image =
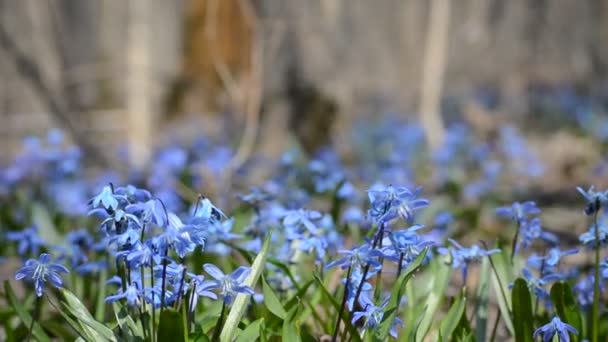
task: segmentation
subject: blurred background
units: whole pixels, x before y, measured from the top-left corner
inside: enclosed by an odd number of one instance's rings
[[[215,136],[234,150],[229,165],[241,165],[253,154],[276,158],[292,143],[311,155],[330,143],[344,156],[351,154],[355,122],[389,116],[420,123],[431,149],[442,145],[451,122],[464,122],[485,139],[496,135],[497,127],[508,123],[520,129],[552,175],[542,179],[558,189],[565,182],[588,181],[590,169],[602,160],[602,145],[608,134],[605,111],[608,104],[608,1],[604,0],[464,0],[460,1],[366,0],[189,0],[173,1],[151,0],[36,0],[0,1],[0,160],[9,160],[20,151],[24,136],[45,134],[51,127],[63,130],[67,138],[81,147],[87,165],[111,166],[126,151],[130,166],[148,167],[155,147],[172,142],[187,142],[202,136]]]

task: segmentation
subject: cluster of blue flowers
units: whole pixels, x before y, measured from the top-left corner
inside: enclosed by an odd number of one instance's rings
[[[134,309],[159,308],[188,306],[190,320],[200,302],[220,299],[226,307],[231,305],[239,293],[261,298],[247,282],[251,269],[235,263],[231,271],[223,271],[225,264],[200,262],[197,269],[192,269],[192,259],[202,256],[239,253],[248,257],[260,252],[265,238],[272,233],[269,256],[276,262],[266,265],[265,280],[279,293],[296,289],[301,274],[287,275],[276,263],[287,265],[313,263],[320,274],[329,270],[343,269],[341,284],[343,304],[334,334],[336,340],[342,318],[357,326],[365,333],[375,331],[387,314],[390,295],[382,286],[382,275],[399,275],[425,252],[425,264],[437,256],[461,273],[465,285],[472,264],[502,251],[482,244],[464,245],[443,236],[455,218],[449,212],[441,212],[435,216],[432,230],[419,223],[418,213],[431,203],[421,196],[421,188],[412,186],[415,172],[413,164],[423,158],[414,152],[423,145],[416,125],[406,125],[411,135],[376,136],[387,151],[374,156],[375,161],[358,169],[346,168],[334,150],[323,150],[311,160],[305,161],[296,153],[285,153],[269,181],[238,196],[241,206],[234,211],[249,219],[237,233],[233,233],[234,218],[230,218],[207,198],[201,197],[194,203],[189,203],[175,192],[175,180],[185,178],[198,189],[207,181],[201,174],[219,174],[229,161],[230,151],[201,142],[211,153],[205,155],[176,146],[164,147],[155,157],[155,167],[146,175],[134,175],[135,184],[145,184],[150,191],[130,185],[115,188],[111,183],[97,184],[114,176],[106,176],[86,186],[78,166],[80,156],[54,132],[46,142],[29,142],[26,151],[10,168],[1,173],[0,190],[9,193],[25,183],[44,180],[34,171],[53,175],[42,192],[57,193],[57,210],[75,221],[85,213],[98,219],[98,234],[92,234],[85,228],[74,229],[66,233],[62,242],[43,239],[32,220],[13,216],[14,222],[29,222],[26,229],[9,232],[3,236],[14,245],[26,264],[16,273],[16,279],[32,281],[36,295],[42,298],[46,286],[63,287],[62,274],[70,271],[85,278],[105,270],[118,273],[107,282],[114,288],[106,302],[122,301]],[[531,291],[544,305],[548,313],[556,315],[547,289],[551,283],[561,280],[579,280],[575,288],[578,301],[585,308],[592,308],[596,295],[605,288],[601,280],[608,279],[608,258],[601,261],[599,274],[583,274],[577,269],[563,267],[562,260],[577,253],[578,249],[560,249],[558,236],[543,227],[539,209],[534,202],[516,202],[509,206],[498,208],[496,214],[511,221],[517,227],[511,254],[523,256],[523,251],[531,251],[520,273]],[[436,168],[433,176],[439,188],[454,182],[465,184],[459,196],[478,199],[494,190],[504,169],[500,160],[519,160],[509,172],[532,177],[541,173],[541,168],[513,128],[501,129],[498,147],[476,143],[464,125],[455,125],[448,130],[447,143],[430,159]],[[585,214],[594,217],[594,224],[579,238],[582,245],[596,250],[608,240],[608,217],[600,210],[608,204],[608,193],[591,190],[580,190],[586,201]],[[547,340],[556,335],[563,341],[576,330],[556,317],[535,332]],[[354,186],[373,177],[402,181],[403,186],[372,185],[364,197]],[[483,170],[477,179],[462,181],[463,171],[476,168]],[[395,338],[404,324],[397,316],[391,324],[390,334]],[[61,185],[78,190],[76,195],[61,192]],[[393,150],[407,146],[409,152],[397,157]],[[318,210],[328,203],[328,212]],[[94,187],[98,193],[88,200]],[[354,232],[352,241],[344,233]]]

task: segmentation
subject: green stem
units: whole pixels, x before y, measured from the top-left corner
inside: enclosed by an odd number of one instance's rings
[[[37,320],[40,312],[41,301],[41,297],[36,296],[36,298],[34,308],[32,315],[32,317],[28,331],[28,335],[27,336],[26,341],[31,341],[31,339],[33,331],[34,324]]]
[[[516,232],[513,239],[512,243],[511,260],[511,264],[513,264],[514,258],[514,256],[516,252],[517,243],[521,227],[521,223],[519,219],[517,222],[517,227]]]
[[[596,210],[594,214],[595,245],[595,257],[594,280],[594,297],[592,309],[592,342],[598,342],[599,332],[599,312],[600,290],[600,272],[599,268],[600,260],[600,238],[598,222],[599,203],[596,203]],[[600,202],[597,199],[596,202]]]
[[[332,338],[332,342],[336,342],[339,331],[340,326],[342,319],[343,314],[345,309],[348,295],[348,288],[350,281],[350,277],[352,268],[352,264],[348,269],[347,273],[346,282],[344,286],[344,292],[340,309],[336,323],[336,324]]]
[[[151,277],[150,276],[151,282],[151,290],[152,288],[151,294],[152,298],[151,302],[152,312],[152,321],[151,319],[152,327],[152,339],[151,337],[152,342],[156,339],[156,331],[155,310],[156,312],[155,303],[154,282],[154,275],[153,264],[151,263],[149,267],[150,267]]]
[[[221,332],[223,327],[223,323],[226,307],[226,303],[227,302],[223,301],[221,312],[216,325],[213,336],[211,340],[213,342],[219,341],[220,335]]]

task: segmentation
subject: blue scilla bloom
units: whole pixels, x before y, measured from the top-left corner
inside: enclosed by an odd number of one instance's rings
[[[364,311],[358,311],[353,314],[352,323],[354,324],[359,321],[363,319],[364,321],[363,329],[370,331],[377,329],[382,321],[385,311],[387,305],[389,301],[390,297],[387,297],[380,306],[374,305],[371,301],[364,304]],[[397,317],[395,317],[389,332],[392,337],[396,339],[397,337],[397,327],[399,326],[403,327],[404,325],[402,321]]]
[[[351,250],[341,250],[337,252],[340,254],[345,254],[346,256],[327,264],[326,269],[329,269],[336,266],[340,266],[343,270],[349,267],[357,268],[366,266],[364,265],[370,265],[370,274],[375,274],[382,266],[379,260],[379,258],[385,255],[380,250],[374,249],[367,243],[359,247],[356,247]]]
[[[563,280],[564,276],[554,273],[545,275],[540,278],[536,278],[527,268],[523,268],[522,273],[530,291],[534,293],[537,297],[541,299],[545,299],[549,297],[549,293],[547,291],[544,287],[548,283],[560,280]]]
[[[561,342],[570,342],[569,332],[575,335],[578,335],[578,331],[572,326],[568,324],[561,321],[559,317],[555,316],[550,322],[536,330],[533,335],[533,339],[542,334],[544,342],[550,342],[556,334]]]
[[[600,192],[595,192],[593,185],[586,191],[578,186],[577,189],[586,200],[587,204],[584,210],[585,214],[589,216],[593,215],[600,210],[601,207],[605,207],[608,203],[608,191]]]
[[[247,267],[241,266],[228,275],[224,274],[221,270],[214,265],[210,264],[205,264],[203,267],[208,274],[216,280],[211,280],[212,286],[208,289],[220,289],[220,294],[226,304],[231,304],[238,293],[253,295],[255,293],[253,289],[243,283],[250,273],[251,269]]]
[[[264,204],[272,200],[273,196],[267,192],[262,189],[257,187],[251,188],[249,193],[237,195],[238,199],[254,208],[260,208]]]
[[[361,268],[355,268],[351,273],[351,277],[347,279],[348,278],[343,278],[342,283],[346,287],[348,283],[347,292],[347,306],[349,311],[353,311],[354,307],[355,296],[357,295],[358,288],[361,287],[361,292],[358,299],[358,304],[364,307],[366,303],[371,301],[370,297],[373,289],[373,287],[367,280],[373,276],[368,273],[364,281],[363,278],[363,274]]]
[[[44,291],[45,285],[47,281],[53,286],[57,288],[61,288],[63,284],[61,277],[59,273],[70,273],[67,268],[60,264],[51,263],[51,255],[46,253],[42,253],[38,260],[34,259],[30,259],[26,261],[24,266],[16,272],[15,279],[20,280],[24,279],[34,282],[35,291],[37,296],[41,297]]]
[[[349,224],[351,223],[355,224],[359,224],[363,222],[364,218],[364,214],[363,212],[359,207],[355,206],[350,206],[343,211],[341,218],[341,222],[345,224]]]
[[[601,278],[606,279],[608,279],[608,257],[602,260],[599,265],[600,266],[600,270]]]
[[[594,280],[595,278],[593,274],[591,274],[586,276],[579,280],[573,288],[577,298],[577,302],[584,308],[587,309],[591,308],[594,301]],[[604,293],[604,282],[599,282],[600,288],[600,293]]]
[[[214,282],[205,279],[204,275],[194,275],[190,274],[191,277],[190,286],[192,289],[190,296],[188,309],[190,313],[194,312],[198,303],[200,297],[206,297],[217,301],[217,295],[210,291],[215,288]]]
[[[312,221],[317,221],[321,219],[322,215],[317,211],[301,209],[293,210],[287,212],[283,220],[283,224],[287,227],[298,227],[302,226],[306,228],[310,233],[316,233],[317,225]]]
[[[195,206],[193,213],[193,220],[201,220],[204,222],[212,222],[219,221],[228,217],[207,198],[202,198]]]
[[[189,228],[173,213],[168,213],[168,224],[164,231],[154,238],[154,244],[158,250],[165,253],[170,249],[172,249],[182,258],[194,250],[196,246],[193,242],[188,231]]]
[[[137,202],[129,205],[125,208],[128,213],[136,215],[140,219],[142,223],[150,224],[151,223],[156,225],[160,227],[164,227],[167,223],[167,214],[160,200],[154,198],[148,200],[144,202]]]
[[[563,251],[556,247],[550,249],[546,256],[539,256],[534,254],[528,258],[528,264],[533,267],[539,269],[544,269],[543,273],[551,273],[555,272],[561,260],[565,256],[572,255],[578,253],[578,249],[572,249]]]
[[[126,257],[128,263],[130,268],[133,269],[143,266],[158,265],[161,261],[161,257],[154,245],[152,240],[148,240],[144,242],[139,242],[132,247],[129,251]]]
[[[106,297],[105,302],[111,303],[117,301],[121,299],[126,299],[127,303],[129,307],[139,307],[141,302],[140,300],[143,296],[143,291],[141,291],[136,283],[131,283],[133,284],[128,285],[124,292],[120,288],[117,294]]]
[[[590,226],[588,231],[584,233],[579,236],[579,241],[586,246],[591,248],[595,248],[596,244],[596,228],[595,223]],[[608,237],[608,218],[604,215],[598,218],[598,222],[599,244],[604,245]]]
[[[93,246],[95,242],[93,236],[85,229],[80,229],[71,232],[66,235],[66,241],[68,245],[69,250],[69,256],[71,260],[71,266],[74,268],[83,263],[88,262],[88,257],[87,255]]]
[[[451,254],[451,264],[454,269],[459,268],[461,269],[463,277],[466,281],[469,263],[477,261],[484,257],[500,252],[500,249],[485,250],[476,245],[475,244],[468,248],[462,246],[450,238],[448,241],[454,246],[449,250],[446,248],[442,247],[438,249],[438,252],[443,255]]]
[[[496,212],[499,217],[509,218],[514,222],[519,225],[528,219],[532,215],[540,214],[540,210],[533,201],[528,201],[523,203],[515,202],[510,206],[496,208]]]
[[[214,293],[210,291],[215,288],[215,282],[205,279],[204,275],[190,275],[192,279],[191,280],[191,287],[196,294],[200,297],[207,297],[216,300],[218,296]]]
[[[527,222],[523,222],[521,228],[520,240],[517,247],[521,247],[525,249],[529,248],[533,241],[537,240],[541,240],[549,243],[553,245],[558,244],[558,239],[556,235],[549,232],[547,232],[542,229],[541,221],[539,218],[535,218]]]
[[[401,259],[405,266],[416,259],[425,248],[432,246],[434,242],[429,240],[425,240],[415,232],[425,227],[422,225],[415,225],[407,229],[393,232],[389,232],[388,236],[391,242],[390,246],[384,249],[385,256],[390,260],[397,262]]]
[[[110,186],[104,186],[99,194],[95,196],[89,201],[89,205],[93,208],[97,208],[102,207],[108,210],[114,210],[118,208],[121,202],[126,202],[127,198],[123,195],[115,194]]]
[[[398,217],[400,217],[409,223],[413,223],[415,211],[428,206],[429,201],[423,198],[417,198],[423,189],[419,187],[412,191],[405,187],[393,187],[392,185],[387,187],[378,186],[368,191],[368,197],[371,204],[368,214],[373,219],[378,222],[387,222]]]
[[[130,203],[139,202],[143,202],[148,201],[152,197],[151,193],[147,190],[138,188],[132,185],[128,185],[124,187],[120,187],[115,190],[115,195],[120,195],[127,199]]]
[[[18,253],[21,257],[25,257],[29,252],[32,255],[38,255],[40,247],[45,245],[44,241],[38,234],[37,228],[34,225],[33,227],[29,227],[19,232],[7,232],[6,235],[7,240],[12,241],[18,242]]]

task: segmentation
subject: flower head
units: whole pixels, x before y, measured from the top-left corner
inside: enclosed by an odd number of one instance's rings
[[[576,188],[586,200],[587,204],[584,210],[585,214],[589,216],[593,215],[600,210],[601,207],[605,207],[608,203],[608,192],[595,192],[593,186],[592,186],[586,191],[579,187]]]
[[[485,250],[481,248],[477,245],[473,245],[468,248],[463,247],[455,241],[449,238],[450,243],[455,247],[450,250],[446,248],[439,248],[438,250],[440,254],[446,255],[451,253],[451,263],[453,268],[461,268],[464,280],[467,276],[468,266],[469,263],[480,260],[482,257],[491,255],[502,251],[499,249]]]
[[[578,335],[578,331],[572,326],[568,324],[561,321],[559,317],[555,316],[550,322],[536,330],[533,335],[533,339],[534,338],[541,334],[543,335],[543,341],[546,342],[551,341],[556,334],[561,342],[570,342],[569,333],[576,335]]]
[[[138,307],[140,304],[140,300],[143,296],[143,291],[139,290],[137,284],[133,283],[127,287],[125,291],[120,290],[117,294],[106,297],[105,301],[111,303],[117,301],[121,299],[126,299],[129,307]]]
[[[225,274],[218,268],[214,265],[210,264],[205,264],[203,267],[208,274],[216,280],[210,280],[210,284],[207,288],[207,291],[214,289],[220,289],[222,298],[226,304],[231,304],[238,293],[253,295],[255,290],[243,283],[250,273],[251,269],[243,266],[239,267],[230,274],[229,275]]]
[[[16,272],[15,279],[18,280],[26,279],[34,282],[35,291],[37,296],[41,297],[43,294],[46,282],[49,281],[51,285],[57,288],[62,288],[63,283],[59,273],[69,273],[69,270],[61,264],[57,264],[51,263],[51,255],[46,253],[42,253],[38,260],[32,259],[27,260],[24,266]]]
[[[519,225],[528,220],[531,215],[535,215],[540,213],[540,210],[533,201],[529,201],[522,203],[518,202],[514,202],[511,206],[501,207],[497,208],[496,212],[498,216],[508,218]]]

